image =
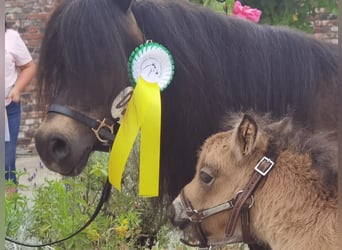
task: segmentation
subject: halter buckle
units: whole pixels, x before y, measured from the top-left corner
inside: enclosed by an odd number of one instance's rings
[[[191,213],[189,217],[188,215],[190,222],[198,223],[202,222],[202,217],[201,213],[197,210],[191,210]]]
[[[103,128],[105,128],[109,130],[113,135],[114,131],[114,124],[110,125],[106,123],[106,118],[105,118],[101,121],[102,120],[97,120],[97,121],[99,124],[97,128],[91,128],[98,140],[103,143],[109,143],[109,140],[101,138],[100,134],[100,130]]]
[[[268,157],[264,156],[257,164],[254,169],[260,174],[263,176],[266,176],[269,171],[271,170],[274,165],[274,162],[270,159]]]

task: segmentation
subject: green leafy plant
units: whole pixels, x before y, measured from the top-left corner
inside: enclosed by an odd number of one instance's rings
[[[80,176],[71,178],[65,178],[58,180],[49,181],[44,185],[37,188],[35,192],[34,205],[32,209],[33,223],[31,230],[32,235],[47,242],[63,238],[69,235],[80,228],[90,217],[93,213],[101,194],[102,186],[105,182],[107,177],[105,165],[107,159],[105,155],[94,154],[91,158],[87,168]],[[116,201],[107,204],[103,211],[101,211],[93,223],[80,233],[68,240],[55,246],[55,249],[95,249],[101,246],[101,249],[114,249],[119,245],[128,244],[130,240],[134,240],[134,235],[137,231],[136,225],[139,224],[139,213],[127,207],[130,204],[125,201],[125,197],[121,193],[117,193],[112,199]],[[126,232],[128,237],[120,237],[119,231],[114,229],[121,227],[125,217],[129,222]],[[120,220],[116,210],[109,208],[115,203],[120,203],[117,210],[120,211]]]
[[[247,5],[262,11],[260,22],[261,24],[278,25],[291,27],[312,33],[313,29],[311,19],[318,15],[319,9],[324,8],[328,13],[337,14],[338,9],[337,0],[262,0],[239,0],[243,5]],[[220,12],[224,12],[231,15],[235,0],[189,0],[192,2],[206,6]]]
[[[28,207],[28,199],[19,191],[26,187],[18,186],[19,192],[12,194],[6,201],[6,224],[7,236],[17,239],[23,221],[30,221],[25,229],[27,236],[20,241],[26,241],[30,238],[34,239],[33,243],[41,242],[46,243],[64,238],[79,229],[90,217],[93,213],[100,197],[103,186],[107,178],[107,170],[108,154],[95,152],[91,157],[87,166],[80,176],[46,181],[43,185],[33,188],[33,195],[32,206]],[[146,218],[151,219],[152,212],[145,211],[152,208],[150,201],[137,196],[137,187],[136,182],[138,178],[137,164],[138,152],[134,149],[129,161],[128,166],[125,171],[122,192],[113,189],[109,200],[93,222],[81,233],[62,243],[53,245],[53,249],[139,249],[144,249],[144,243],[140,239],[147,235],[142,231]],[[153,223],[146,227],[156,233],[160,228],[155,228]],[[26,173],[30,177],[31,173]],[[11,185],[10,181],[7,185]]]
[[[5,198],[6,205],[5,208],[5,219],[6,235],[9,236],[15,236],[21,226],[23,221],[25,221],[27,218],[28,211],[27,198],[19,193],[16,192],[8,196],[6,193]],[[6,185],[5,183],[6,188],[12,187],[15,188],[15,186],[13,183],[6,181]]]
[[[240,0],[244,4],[249,5],[259,9],[263,11],[260,22],[265,24],[276,25],[282,25],[296,28],[308,32],[312,32],[313,28],[311,22],[310,17],[315,17],[318,9],[323,8],[332,13],[337,13],[337,4],[336,0],[281,0],[277,1],[271,0]]]
[[[189,1],[198,4],[200,4],[206,7],[209,7],[216,11],[226,13],[226,14],[230,14],[232,10],[234,4],[234,0],[191,0]]]
[[[108,154],[96,152],[91,156],[87,166],[80,176],[46,181],[43,185],[33,188],[33,201],[30,200],[22,194],[20,190],[28,188],[23,186],[18,187],[19,191],[6,198],[6,235],[23,242],[35,244],[50,242],[64,238],[79,229],[90,217],[93,213],[100,197],[103,186],[107,178],[107,170]],[[78,250],[93,249],[98,250],[127,249],[148,249],[159,250],[170,249],[189,250],[194,248],[183,245],[180,241],[180,233],[168,223],[166,212],[166,204],[156,199],[146,199],[138,196],[137,187],[139,159],[138,146],[133,149],[124,173],[123,180],[122,192],[112,189],[110,198],[96,218],[87,228],[77,235],[62,243],[42,248],[43,249],[67,250],[72,249]],[[25,249],[8,243],[6,249]],[[29,201],[33,205],[28,205]],[[30,173],[25,173],[30,176]]]

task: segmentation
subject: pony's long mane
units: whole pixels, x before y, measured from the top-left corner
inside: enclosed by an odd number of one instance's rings
[[[295,113],[295,117],[305,121],[307,106],[318,83],[331,78],[336,72],[336,55],[327,49],[328,45],[312,39],[306,39],[304,35],[284,28],[280,29],[261,25],[216,13],[207,8],[189,4],[184,1],[157,1],[145,0],[133,2],[132,9],[138,23],[146,38],[161,43],[169,48],[175,60],[176,72],[174,81],[180,82],[179,87],[183,84],[192,84],[192,88],[196,88],[197,94],[212,106],[219,107],[223,105],[235,109],[253,106],[261,111],[271,110],[275,114],[282,114],[288,111],[288,106],[292,104],[303,108]],[[72,87],[77,98],[79,88],[91,96],[98,87],[98,77],[113,70],[123,75],[127,74],[127,58],[134,48],[124,22],[121,21],[123,14],[112,0],[98,0],[96,1],[64,1],[51,17],[41,51],[38,81],[45,94],[52,96],[62,88]],[[182,95],[187,96],[191,88],[186,88]],[[218,97],[214,100],[208,99],[213,93]],[[308,65],[302,61],[313,62]],[[123,85],[130,83],[118,83]],[[223,96],[217,96],[220,92]]]
[[[259,129],[265,132],[270,139],[269,151],[276,151],[278,155],[282,150],[290,150],[295,153],[303,155],[307,154],[310,156],[312,163],[312,168],[319,172],[320,182],[325,188],[333,193],[337,192],[337,176],[338,172],[337,167],[337,142],[330,139],[331,132],[326,131],[313,134],[294,121],[291,116],[287,116],[277,119],[272,118],[270,114],[257,114],[252,111],[248,111],[256,121]],[[243,115],[242,113],[232,113],[226,117],[227,118],[224,125],[225,129],[232,129],[238,125]]]
[[[138,23],[146,38],[163,44],[169,48],[175,60],[176,70],[174,82],[180,82],[179,87],[183,84],[190,84],[209,106],[219,107],[223,105],[235,110],[246,107],[264,111],[272,110],[273,115],[282,114],[288,111],[288,106],[303,107],[293,115],[300,120],[304,120],[307,115],[309,100],[312,100],[312,94],[320,82],[329,81],[336,72],[336,62],[337,52],[328,49],[329,45],[310,38],[305,35],[289,29],[258,25],[248,21],[216,13],[206,8],[190,5],[183,1],[152,1],[147,0],[138,2],[133,5],[133,11]],[[189,97],[187,105],[191,104],[191,94],[183,93]],[[224,96],[217,96],[220,92]],[[216,95],[215,101],[211,98]],[[192,88],[188,88],[184,91],[188,91]],[[313,62],[308,64],[304,62]]]

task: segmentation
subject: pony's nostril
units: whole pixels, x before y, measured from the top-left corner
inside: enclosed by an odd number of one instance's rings
[[[56,161],[60,161],[64,159],[68,156],[70,152],[70,148],[65,137],[61,135],[53,135],[55,136],[51,136],[48,146],[48,150],[50,154]]]

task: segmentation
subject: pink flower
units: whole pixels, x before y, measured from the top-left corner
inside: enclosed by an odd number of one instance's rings
[[[235,1],[235,2],[232,14],[234,16],[240,17],[257,23],[258,22],[259,22],[262,11],[261,11],[257,9],[250,8],[249,6],[242,6],[241,2],[239,1]]]

